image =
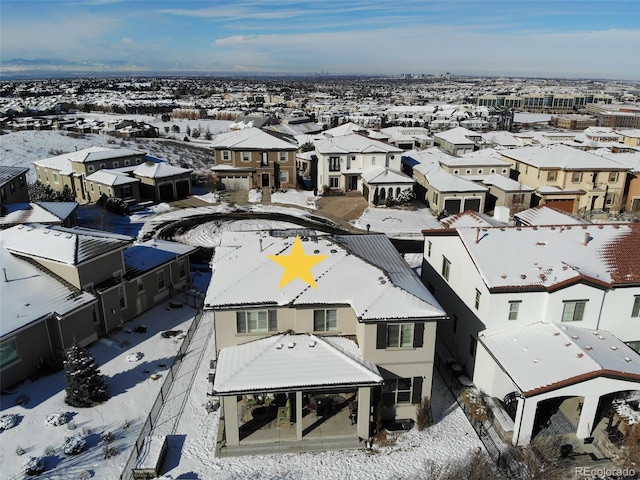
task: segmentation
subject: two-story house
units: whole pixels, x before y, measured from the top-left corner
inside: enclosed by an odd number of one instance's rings
[[[252,188],[257,187],[288,188],[296,185],[296,164],[295,155],[299,145],[284,140],[255,127],[251,127],[218,135],[211,141],[210,148],[214,151],[215,165],[212,169],[219,178],[222,183],[232,188]]]
[[[610,159],[560,144],[544,146],[535,146],[501,151],[503,159],[511,163],[512,176],[522,184],[535,188],[534,205],[543,204],[572,213],[599,211],[618,213],[621,209],[628,167]]]
[[[218,357],[212,394],[222,397],[221,447],[223,454],[239,454],[246,446],[281,452],[310,449],[325,449],[362,446],[362,440],[370,438],[374,424],[383,420],[416,418],[416,408],[421,399],[431,395],[436,322],[447,317],[443,310],[384,235],[327,236],[308,231],[224,233],[212,261],[213,276],[205,299],[205,308],[215,315],[215,338]],[[290,253],[297,232],[306,255],[325,255],[311,270],[316,289],[297,277],[279,288],[283,268],[268,256]],[[268,428],[278,425],[281,419],[290,430]]]
[[[2,335],[0,339],[0,349],[11,348],[11,361],[2,362],[0,373],[3,384],[10,385],[33,373],[49,358],[61,358],[74,341],[85,345],[190,286],[188,256],[196,248],[171,242],[156,240],[134,244],[133,237],[77,227],[71,228],[31,224],[15,226],[0,232],[5,280],[0,284],[2,299]],[[37,355],[30,351],[29,342],[40,345]],[[34,271],[33,275],[25,277],[24,271]]]
[[[345,192],[354,191],[364,192],[362,174],[367,171],[380,166],[398,172],[400,171],[402,149],[397,147],[356,133],[314,141],[315,151],[315,159],[317,166],[316,185],[332,190]]]
[[[434,143],[435,145],[451,155],[458,156],[478,150],[479,146],[483,141],[481,134],[462,127],[457,127],[445,131],[434,134]]]
[[[636,224],[572,224],[567,225],[465,228],[424,231],[423,280],[452,319],[451,323],[439,325],[438,336],[456,360],[474,380],[478,387],[501,400],[509,393],[517,392],[505,401],[519,402],[515,425],[524,425],[522,432],[514,432],[514,443],[528,443],[534,430],[534,419],[538,401],[562,397],[558,387],[576,384],[570,395],[589,397],[589,408],[577,431],[578,438],[588,437],[595,426],[594,419],[600,398],[628,388],[627,384],[599,380],[592,384],[581,383],[586,379],[615,377],[640,382],[637,367],[640,361],[640,294],[640,227]],[[533,378],[531,364],[523,373],[518,370],[522,362],[540,363],[536,376],[548,372],[572,358],[585,358],[581,368],[556,370],[562,377],[549,378],[558,388],[537,390],[546,384],[537,376]],[[620,354],[615,368],[606,365],[609,360],[598,355],[594,344],[604,343]],[[545,344],[559,335],[563,344],[569,341],[564,356],[553,357],[555,350],[547,354]],[[503,353],[515,343],[519,346],[521,356]],[[568,349],[579,339],[582,350]],[[596,363],[585,366],[594,355]],[[537,397],[529,402],[524,415],[526,399]],[[518,382],[528,375],[531,382]]]

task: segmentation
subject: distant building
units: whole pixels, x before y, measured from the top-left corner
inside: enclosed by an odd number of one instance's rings
[[[25,167],[0,166],[0,211],[4,205],[12,203],[29,203],[29,196],[26,176],[29,169]]]

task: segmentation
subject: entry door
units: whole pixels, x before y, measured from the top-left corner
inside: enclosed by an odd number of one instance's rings
[[[262,181],[262,185],[263,187],[267,187],[270,186],[270,177],[268,173],[264,173],[262,174],[261,175]]]
[[[354,175],[349,177],[349,190],[357,190],[357,183],[358,177]]]

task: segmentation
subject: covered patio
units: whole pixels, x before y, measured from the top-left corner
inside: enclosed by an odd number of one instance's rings
[[[371,417],[371,388],[383,382],[376,366],[362,360],[358,347],[352,340],[342,337],[322,337],[304,334],[280,334],[221,350],[212,393],[221,397],[222,412],[217,449],[220,456],[267,453],[275,453],[354,448],[360,448],[370,435]]]

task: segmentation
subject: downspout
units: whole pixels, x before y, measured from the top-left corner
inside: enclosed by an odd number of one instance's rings
[[[606,296],[609,290],[607,289],[608,290],[604,290],[602,301],[600,307],[598,316],[597,321],[596,330],[599,330],[599,326],[602,313]]]
[[[51,336],[47,320],[44,321],[47,333],[48,340],[50,348],[51,355],[54,357],[56,356],[53,346],[52,339],[51,341]]]

